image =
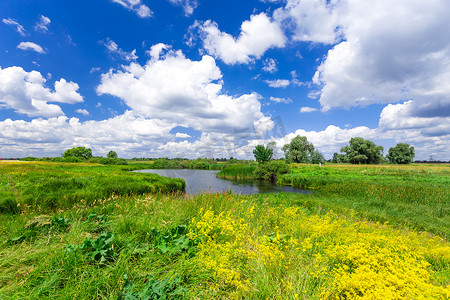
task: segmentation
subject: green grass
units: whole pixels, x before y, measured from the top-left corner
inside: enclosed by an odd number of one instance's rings
[[[169,193],[184,192],[185,186],[184,180],[167,178],[154,174],[133,173],[121,170],[124,167],[81,164],[55,163],[36,163],[21,162],[17,163],[0,163],[0,212],[18,213],[17,207],[23,210],[29,207],[45,210],[52,210],[64,208],[69,208],[82,202],[88,205],[96,200],[105,199],[112,196],[121,196],[138,195],[150,193]]]
[[[309,200],[311,205],[342,211],[353,209],[361,215],[376,221],[389,221],[395,224],[428,231],[442,236],[448,239],[450,235],[450,168],[445,166],[373,166],[329,165],[321,168],[317,166],[299,165],[292,173],[279,177],[278,183],[306,189],[314,189],[314,194]]]
[[[450,293],[450,245],[448,241],[448,198],[444,198],[448,192],[448,168],[413,168],[330,166],[320,168],[298,165],[286,179],[301,178],[316,191],[312,195],[292,194],[261,194],[242,196],[231,194],[203,194],[188,197],[170,193],[173,189],[177,190],[183,182],[146,174],[134,174],[122,170],[130,167],[40,163],[0,164],[0,214],[0,299],[324,299],[356,299],[360,296],[376,299],[414,299],[418,298],[443,299]],[[20,210],[13,214],[9,213],[18,203]],[[49,205],[53,198],[56,205]]]
[[[303,203],[310,196],[286,194],[241,196],[229,194],[202,194],[195,197],[181,198],[172,196],[154,195],[112,198],[51,213],[30,225],[41,212],[33,211],[20,215],[0,215],[0,299],[145,299],[179,298],[184,299],[315,299],[322,298],[327,291],[339,296],[340,291],[334,283],[339,277],[334,270],[346,260],[334,257],[331,250],[345,241],[346,245],[359,247],[363,238],[373,242],[365,242],[370,257],[378,258],[385,255],[384,248],[406,247],[401,257],[408,257],[410,251],[418,262],[410,265],[411,284],[424,278],[412,274],[421,261],[432,264],[426,269],[431,275],[425,294],[433,285],[443,286],[450,281],[449,268],[448,243],[409,231],[400,231],[388,226],[369,223],[358,217],[327,213],[316,207],[306,208]],[[393,262],[392,268],[395,275],[397,265]],[[197,234],[194,240],[187,234]],[[318,261],[318,252],[323,258]]]
[[[254,177],[254,172],[257,168],[257,164],[246,165],[242,164],[238,164],[236,165],[232,165],[228,166],[220,171],[217,175],[219,177],[225,179],[239,180],[246,179],[253,179]]]

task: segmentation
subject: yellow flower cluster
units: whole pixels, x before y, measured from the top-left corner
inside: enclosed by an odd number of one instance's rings
[[[450,248],[448,242],[439,238],[413,232],[401,232],[386,224],[372,223],[357,219],[354,215],[344,216],[330,212],[321,215],[311,214],[296,207],[268,206],[263,205],[249,208],[238,202],[233,210],[216,213],[211,209],[201,210],[199,216],[191,220],[189,237],[199,242],[196,263],[212,275],[212,290],[251,295],[257,291],[258,283],[253,280],[264,272],[274,280],[278,281],[279,295],[290,298],[307,293],[309,297],[337,299],[450,299],[450,287],[438,285],[432,267],[438,265],[447,269],[450,262]]]

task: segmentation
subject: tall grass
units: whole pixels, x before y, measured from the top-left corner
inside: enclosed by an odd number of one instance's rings
[[[406,230],[398,230],[389,225],[368,222],[351,214],[338,214],[320,209],[307,209],[297,204],[310,196],[284,194],[243,196],[228,194],[203,194],[193,197],[181,198],[176,196],[156,195],[113,197],[40,216],[37,210],[14,216],[0,215],[0,266],[0,299],[165,299],[357,299],[365,297],[372,299],[445,299],[449,292],[450,244],[442,239]]]
[[[120,196],[138,195],[149,193],[167,193],[184,192],[185,186],[184,180],[163,177],[156,174],[133,173],[122,171],[120,167],[116,166],[77,165],[60,163],[0,163],[0,212],[18,213],[18,208],[24,209],[28,207],[39,208],[45,210],[52,210],[71,207],[81,201],[89,205],[95,200],[107,198],[113,195]]]
[[[293,174],[289,174],[279,177],[278,183],[305,189],[313,189],[315,194],[311,199],[311,204],[340,210],[353,209],[363,216],[377,220],[390,221],[397,224],[410,226],[423,230],[427,230],[446,237],[450,237],[450,177],[448,171],[444,168],[440,167],[436,169],[415,169],[411,167],[402,169],[398,167],[388,166],[350,166],[342,165],[322,167],[297,166]]]
[[[244,179],[253,179],[254,177],[254,171],[256,170],[257,166],[256,164],[249,165],[235,164],[237,165],[232,165],[228,166],[220,171],[217,175],[219,177],[225,179],[241,180]]]

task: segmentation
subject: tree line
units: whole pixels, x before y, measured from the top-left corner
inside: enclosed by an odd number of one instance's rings
[[[355,137],[350,139],[349,144],[341,148],[340,153],[334,153],[331,162],[338,163],[367,164],[378,164],[388,162],[394,164],[407,164],[412,163],[415,155],[414,147],[406,143],[399,143],[394,147],[390,148],[385,158],[383,155],[383,147],[361,137]],[[282,149],[285,154],[285,160],[289,162],[298,163],[320,163],[325,161],[324,157],[319,151],[315,149],[314,145],[307,140],[306,136],[297,135],[290,143],[284,145]],[[253,152],[256,160],[261,163],[266,162],[271,160],[273,153],[274,143],[269,143],[267,146],[261,145],[256,146]]]

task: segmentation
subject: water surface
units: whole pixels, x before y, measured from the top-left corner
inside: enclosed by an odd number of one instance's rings
[[[184,179],[186,182],[186,193],[193,194],[197,194],[203,192],[213,192],[211,193],[223,192],[231,189],[231,191],[237,194],[273,193],[282,192],[289,192],[307,194],[313,193],[312,191],[299,189],[288,186],[278,186],[273,183],[265,181],[243,180],[227,180],[215,177],[219,171],[213,170],[202,170],[180,169],[149,169],[147,170],[138,170],[133,172],[150,173],[155,173],[165,177],[180,178]]]

